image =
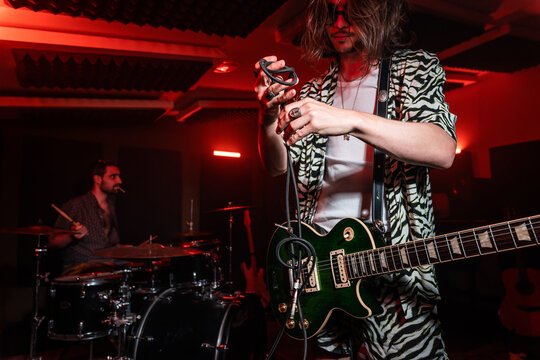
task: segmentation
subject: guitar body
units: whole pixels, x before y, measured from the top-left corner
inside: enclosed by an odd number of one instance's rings
[[[388,246],[377,231],[373,231],[362,221],[352,218],[345,218],[339,221],[328,234],[322,235],[306,224],[301,224],[303,239],[291,239],[286,226],[278,226],[270,242],[267,257],[267,277],[270,294],[270,305],[278,321],[286,325],[285,332],[295,339],[304,339],[298,311],[294,311],[294,285],[300,279],[305,285],[300,292],[299,303],[303,314],[307,338],[315,335],[324,327],[333,311],[342,311],[356,318],[362,318],[381,312],[381,307],[370,293],[371,278],[378,275],[434,264],[540,245],[540,215],[505,222]],[[528,323],[530,335],[537,336],[540,322],[536,292],[540,287],[537,272],[528,268],[531,287],[534,291],[515,293],[515,286],[508,291],[509,299],[518,298],[518,306],[506,306],[514,312],[503,319],[506,326],[518,330],[512,321],[523,315]],[[300,248],[299,244],[304,244],[302,263],[307,267],[300,272],[291,270],[279,261],[277,255],[286,264],[294,264]],[[310,244],[315,250],[315,259],[309,259],[307,253]],[[294,255],[290,255],[289,244],[296,242]],[[298,222],[292,222],[291,227],[298,236]],[[515,278],[515,274],[509,273],[511,277]]]
[[[339,221],[328,234],[322,235],[306,224],[302,223],[302,237],[315,248],[316,254],[314,275],[318,279],[311,279],[309,289],[299,295],[299,301],[307,327],[306,330],[308,338],[317,334],[324,326],[330,317],[333,311],[340,310],[356,318],[363,318],[382,311],[380,306],[364,287],[361,279],[351,280],[346,284],[337,285],[330,264],[331,257],[335,260],[331,253],[340,250],[347,254],[384,246],[383,238],[370,231],[367,225],[358,219],[346,218]],[[279,262],[276,257],[276,249],[281,240],[290,236],[284,228],[279,227],[275,232],[269,244],[267,262],[267,281],[270,293],[270,302],[272,310],[280,324],[289,321],[293,295],[290,271]],[[304,335],[299,323],[299,315],[297,310],[294,316],[294,323],[289,322],[285,330],[288,335],[297,339],[303,339]],[[284,245],[280,250],[281,259],[285,262],[292,260]],[[297,229],[298,222],[291,222],[292,229]]]

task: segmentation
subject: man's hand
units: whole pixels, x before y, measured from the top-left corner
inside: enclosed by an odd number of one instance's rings
[[[272,83],[272,81],[262,70],[258,61],[254,66],[254,73],[258,75],[254,85],[254,91],[260,104],[261,121],[273,123],[278,115],[279,109],[279,105],[293,99],[296,94],[296,90],[291,88],[288,86],[277,83]],[[285,67],[285,60],[277,60],[277,56],[268,56],[263,59],[273,63],[267,66],[269,70],[278,70]]]
[[[71,228],[72,231],[76,231],[75,232],[73,235],[75,238],[80,239],[87,235],[88,233],[88,229],[83,225],[78,222],[74,222]]]

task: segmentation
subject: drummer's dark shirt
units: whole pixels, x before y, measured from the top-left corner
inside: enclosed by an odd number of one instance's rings
[[[88,230],[88,234],[84,237],[80,239],[74,239],[68,246],[61,250],[63,266],[64,270],[79,264],[95,261],[103,261],[110,260],[93,255],[94,251],[105,248],[111,247],[119,243],[119,238],[115,206],[113,201],[109,198],[107,199],[110,212],[110,225],[105,217],[105,212],[99,205],[94,195],[90,191],[87,194],[71,199],[62,206],[62,210],[68,214],[73,220],[78,222],[85,226]],[[71,225],[64,217],[59,216],[56,221],[54,226],[58,228],[67,229],[71,229]],[[110,227],[109,234],[105,233],[108,227]]]

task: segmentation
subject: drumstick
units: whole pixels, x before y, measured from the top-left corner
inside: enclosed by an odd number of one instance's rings
[[[72,218],[59,208],[54,204],[51,204],[52,207],[62,216],[70,222],[75,225],[76,223]]]

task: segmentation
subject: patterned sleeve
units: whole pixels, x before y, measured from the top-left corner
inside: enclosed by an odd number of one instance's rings
[[[444,70],[436,56],[425,52],[416,52],[412,60],[415,64],[409,68],[414,69],[409,87],[408,95],[406,99],[403,114],[408,121],[433,123],[439,126],[455,140],[457,140],[455,129],[456,120],[456,116],[450,112],[448,103],[446,103],[443,88],[446,80]]]

